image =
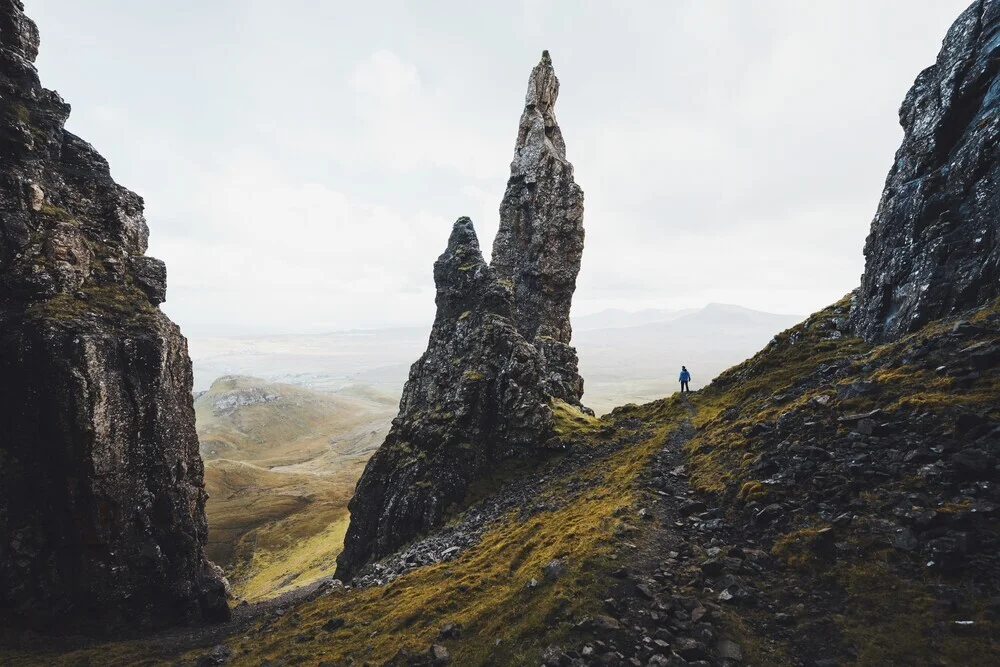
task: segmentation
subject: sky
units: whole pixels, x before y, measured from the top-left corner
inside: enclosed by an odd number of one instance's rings
[[[586,244],[573,313],[581,315],[605,309],[685,308],[721,301],[772,312],[805,314],[818,310],[857,287],[864,267],[862,248],[899,141],[898,107],[918,72],[933,63],[945,33],[969,0],[842,0],[831,4],[791,0],[658,0],[615,3],[580,0],[335,2],[322,0],[174,0],[168,3],[127,0],[23,0],[41,30],[41,80],[74,106],[67,128],[95,145],[110,162],[116,180],[145,197],[151,254],[168,265],[167,312],[188,336],[263,335],[428,324],[434,313],[432,267],[457,216],[472,217],[487,257],[495,232],[530,70],[548,48],[562,85],[556,111],[585,199]]]

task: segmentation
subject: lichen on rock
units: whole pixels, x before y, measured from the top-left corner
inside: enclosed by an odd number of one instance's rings
[[[71,109],[56,93],[42,88],[34,64],[40,38],[34,23],[24,15],[21,0],[0,0],[0,265],[0,616],[5,622],[36,624],[51,630],[59,628],[110,631],[120,626],[145,627],[228,618],[224,578],[204,554],[207,532],[203,470],[194,423],[191,365],[184,336],[157,307],[165,298],[166,275],[164,263],[145,256],[148,234],[141,197],[114,182],[107,161],[89,144],[63,129]]]

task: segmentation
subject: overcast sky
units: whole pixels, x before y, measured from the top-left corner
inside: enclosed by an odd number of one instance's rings
[[[507,2],[335,2],[324,0],[172,0],[24,0],[41,29],[41,79],[74,106],[68,128],[91,142],[110,160],[117,181],[145,196],[152,255],[168,262],[168,312],[189,336],[306,332],[425,323],[433,317],[432,267],[457,216],[472,216],[486,252],[492,245],[529,72],[548,48],[562,85],[556,112],[585,197],[587,241],[574,306],[576,315],[616,306],[625,309],[691,307],[718,300],[774,312],[812,313],[856,287],[863,268],[862,246],[901,135],[896,110],[918,72],[932,63],[947,29],[969,0],[846,0],[818,3],[797,0],[601,2],[562,0]]]

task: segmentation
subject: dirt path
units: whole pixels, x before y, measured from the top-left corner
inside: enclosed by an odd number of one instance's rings
[[[634,513],[620,532],[621,548],[618,559],[624,565],[613,573],[617,580],[604,603],[604,615],[594,618],[582,646],[563,655],[569,658],[597,656],[596,662],[583,664],[667,665],[695,663],[702,665],[736,665],[742,660],[741,646],[722,629],[725,611],[718,599],[719,591],[705,588],[705,570],[715,573],[717,568],[739,569],[750,557],[746,549],[726,546],[713,534],[722,527],[721,511],[711,509],[690,489],[683,448],[696,432],[691,420],[697,410],[685,395],[680,398],[688,413],[664,438],[661,447],[641,477]]]

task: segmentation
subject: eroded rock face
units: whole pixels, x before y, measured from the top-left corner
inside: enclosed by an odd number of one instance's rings
[[[569,313],[583,246],[582,191],[573,181],[573,168],[565,159],[565,146],[553,113],[558,86],[547,51],[531,75],[511,176],[501,208],[501,225],[494,247],[493,266],[485,264],[471,221],[462,217],[454,225],[447,249],[434,265],[437,314],[426,353],[411,368],[398,415],[384,444],[369,462],[350,503],[351,520],[336,576],[348,581],[368,561],[386,556],[417,536],[441,524],[450,507],[463,501],[471,483],[491,472],[502,460],[546,447],[554,432],[552,406],[557,399],[579,407],[584,385],[578,373],[576,352],[570,345]]]
[[[1000,140],[1000,1],[980,0],[968,8],[949,30],[936,63],[921,73],[905,99],[899,113],[905,136],[887,180],[881,202],[865,247],[866,268],[852,313],[853,328],[870,341],[894,340],[932,320],[983,305],[1000,295]]]
[[[531,73],[506,191],[500,209],[500,226],[494,242],[491,266],[499,279],[509,281],[514,293],[514,319],[521,334],[538,346],[546,360],[546,380],[553,395],[578,404],[583,392],[583,383],[578,373],[576,351],[569,346],[571,337],[570,308],[582,257],[584,241],[583,216],[583,192],[573,179],[573,166],[566,159],[566,147],[554,111],[560,86],[547,51]]]
[[[346,581],[369,559],[385,556],[416,536],[440,524],[449,506],[462,500],[470,484],[504,459],[538,448],[551,434],[552,413],[543,382],[543,361],[537,350],[518,333],[510,318],[512,308],[510,287],[498,281],[483,259],[471,220],[462,217],[454,225],[447,248],[434,265],[437,313],[426,353],[413,365],[401,399],[400,411],[386,440],[368,464],[349,505],[352,518],[336,575]]]
[[[18,0],[0,0],[0,387],[0,613],[5,621],[98,630],[228,618],[223,577],[204,555],[207,532],[202,463],[198,449],[191,392],[192,376],[185,338],[156,307],[164,299],[166,279],[164,263],[144,256],[148,234],[141,197],[114,183],[107,163],[89,144],[64,130],[70,107],[55,93],[41,87],[33,62],[38,50],[38,31]]]

